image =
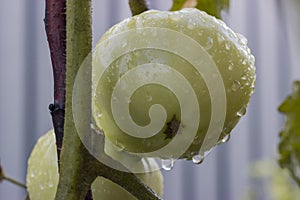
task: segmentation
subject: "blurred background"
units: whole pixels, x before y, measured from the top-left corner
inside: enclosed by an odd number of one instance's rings
[[[165,192],[164,199],[171,200],[241,200],[245,199],[264,200],[275,199],[269,189],[272,184],[272,179],[266,175],[276,166],[278,134],[283,125],[283,117],[278,113],[277,108],[284,99],[290,93],[293,80],[300,79],[300,14],[300,0],[230,0],[230,9],[228,13],[224,13],[223,18],[234,31],[244,34],[248,39],[248,43],[256,58],[257,76],[256,90],[248,108],[247,113],[233,131],[229,142],[216,147],[204,161],[202,165],[196,165],[191,162],[177,161],[172,171],[164,171],[165,181]],[[52,127],[48,106],[53,100],[53,85],[52,72],[48,47],[43,21],[45,3],[41,0],[2,0],[0,4],[0,154],[1,164],[6,174],[24,183],[27,164],[27,159],[34,144],[38,138]],[[94,44],[109,27],[125,18],[131,16],[127,0],[93,0],[93,9]],[[0,200],[8,199],[15,200],[24,199],[26,191],[7,182],[1,182],[0,187]],[[171,0],[149,0],[151,9],[169,10],[171,4]],[[258,176],[251,173],[251,166],[261,160],[272,163],[270,167],[263,168]]]

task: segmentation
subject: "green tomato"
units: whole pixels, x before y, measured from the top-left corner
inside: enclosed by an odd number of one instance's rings
[[[197,97],[198,103],[195,107],[200,110],[200,120],[196,122],[198,126],[195,137],[181,157],[189,159],[198,154],[207,132],[211,119],[214,123],[219,123],[211,118],[212,105],[209,90],[203,75],[198,72],[188,59],[164,49],[145,48],[137,49],[133,48],[131,51],[115,59],[105,70],[98,82],[93,81],[94,87],[96,87],[93,102],[94,109],[93,114],[97,126],[102,129],[107,139],[116,146],[132,153],[145,153],[159,150],[172,141],[181,127],[185,128],[186,124],[182,121],[180,103],[175,94],[166,87],[159,84],[146,84],[134,91],[128,102],[129,106],[130,117],[138,126],[146,126],[151,123],[149,112],[152,105],[159,104],[166,110],[166,120],[163,126],[156,134],[149,137],[136,137],[129,134],[118,126],[112,111],[112,95],[116,85],[125,74],[140,65],[156,63],[160,65],[166,65],[177,71],[189,82]],[[205,53],[189,51],[189,54],[198,55],[199,62],[209,58],[215,63],[223,81],[226,98],[226,113],[224,125],[221,129],[216,128],[212,131],[220,134],[215,143],[209,145],[201,151],[207,151],[218,143],[225,141],[236,124],[245,113],[250,97],[254,90],[255,76],[254,58],[246,44],[247,40],[241,35],[235,33],[221,21],[197,9],[185,9],[172,12],[151,10],[125,20],[109,29],[100,40],[98,46],[104,41],[107,47],[101,50],[112,54],[134,42],[131,36],[117,45],[115,49],[111,49],[113,39],[123,33],[136,29],[142,34],[145,28],[152,28],[156,38],[160,39],[162,44],[169,40],[168,35],[159,35],[154,28],[169,30],[181,34],[202,46]],[[104,53],[96,51],[93,61],[94,72],[97,71],[97,65],[102,64],[99,60]],[[158,156],[165,159],[174,158],[177,150],[173,147],[170,154],[162,154]],[[190,48],[179,40],[172,41],[188,52]],[[152,41],[145,34],[145,40],[151,45]],[[150,72],[150,77],[158,75]],[[161,70],[161,73],[167,73],[168,70]],[[167,81],[173,79],[166,76]],[[187,93],[186,98],[191,98]],[[185,133],[187,138],[189,133]]]
[[[33,149],[29,158],[28,162],[27,177],[26,176],[27,183],[27,187],[29,194],[30,200],[53,200],[55,196],[57,186],[59,177],[57,163],[57,158],[55,140],[54,132],[55,131],[51,130],[41,137],[39,139]],[[92,193],[95,200],[109,199],[113,200],[114,199],[134,200],[137,199],[128,192],[118,185],[114,183],[109,180],[102,177],[97,177],[92,186]],[[162,175],[160,171],[152,171],[154,172],[136,174],[137,178],[138,177],[154,190],[157,194],[162,195],[163,191],[163,179]],[[147,163],[143,166],[151,169],[152,167],[157,168],[156,163],[152,162],[145,162]]]

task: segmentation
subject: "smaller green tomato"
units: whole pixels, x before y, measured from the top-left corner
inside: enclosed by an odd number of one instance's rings
[[[26,177],[28,193],[31,200],[53,200],[55,196],[59,178],[57,163],[56,149],[54,132],[53,129],[41,137],[40,137],[33,149],[29,158],[28,163],[27,175]],[[118,199],[127,200],[135,200],[137,199],[120,186],[114,183],[109,180],[102,177],[98,177],[92,184],[92,192],[94,200],[120,200]],[[154,172],[136,174],[137,178],[138,177],[157,193],[157,194],[162,195],[163,191],[163,179],[162,175],[160,171],[152,171]],[[150,168],[152,167],[156,169],[157,168],[156,163],[152,162],[147,162],[144,167]]]

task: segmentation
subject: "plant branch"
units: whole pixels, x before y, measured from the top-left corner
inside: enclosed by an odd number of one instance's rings
[[[77,133],[74,122],[72,110],[72,95],[75,78],[81,64],[87,55],[91,52],[92,46],[91,12],[91,1],[89,0],[81,1],[83,0],[68,0],[66,6],[67,41],[66,43],[67,47],[66,76],[66,104],[63,145],[61,155],[60,171],[59,182],[55,199],[58,200],[62,200],[85,199],[91,199],[91,195],[87,195],[90,186],[95,177],[91,177],[87,167],[89,160],[88,152],[82,144]],[[83,91],[86,98],[82,105],[85,109],[81,116],[82,122],[85,126],[90,126],[90,101],[88,97],[90,96],[90,88],[86,87]],[[92,85],[88,82],[91,80],[91,74],[90,69],[87,69],[86,74],[87,85]]]
[[[25,184],[18,181],[9,177],[4,176],[3,179],[4,180],[5,180],[13,184],[23,188],[26,189],[27,188]]]
[[[137,15],[145,11],[149,10],[148,8],[147,1],[145,0],[129,0],[129,5],[133,16],[136,15]]]
[[[2,167],[0,165],[0,183],[5,180],[11,183],[26,189],[26,185],[18,181],[6,176],[3,171]]]
[[[52,64],[54,81],[54,103],[49,105],[49,109],[51,113],[56,139],[57,152],[58,160],[58,167],[60,167],[60,153],[61,151],[64,132],[64,122],[65,106],[66,70],[66,6],[66,0],[46,0],[46,9],[44,22],[49,46]]]

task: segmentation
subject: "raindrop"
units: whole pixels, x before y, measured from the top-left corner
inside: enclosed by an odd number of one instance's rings
[[[174,159],[163,159],[161,160],[162,166],[162,168],[165,170],[170,171],[174,166]]]
[[[241,34],[237,34],[238,37],[240,41],[243,45],[247,45],[248,41],[245,37],[246,36],[244,36]]]
[[[239,81],[237,80],[235,80],[231,88],[233,92],[234,91],[237,91],[239,89],[241,85]]]
[[[229,71],[233,70],[233,64],[231,62],[228,67],[228,70],[231,70]]]
[[[115,144],[116,149],[115,147],[116,151],[120,151],[119,152],[124,150],[125,148],[125,146],[121,143],[117,141],[116,142],[116,146]]]
[[[247,78],[246,74],[245,76],[244,74],[241,78],[242,80],[246,80]]]
[[[201,153],[192,157],[192,160],[194,164],[201,164],[204,160],[204,155]]]
[[[190,19],[188,22],[188,29],[194,29],[195,23],[196,22],[192,22],[194,21]]]
[[[102,117],[102,113],[101,112],[97,112],[96,114],[97,118],[101,118]]]
[[[51,181],[48,185],[51,189],[54,185]]]
[[[45,189],[44,185],[40,185],[40,189],[43,190]]]
[[[245,58],[242,62],[243,65],[246,65],[247,64],[247,60]]]
[[[171,15],[170,18],[174,21],[179,21],[181,17],[181,15]]]
[[[224,143],[228,142],[230,138],[230,134],[225,135],[222,139],[223,144]]]
[[[226,50],[230,50],[230,44],[226,42],[225,44],[225,48]]]
[[[224,41],[226,39],[220,34],[217,35],[218,42],[220,42],[220,43]],[[226,44],[227,44],[227,43],[226,42]]]
[[[237,112],[237,116],[241,117],[246,114],[246,107],[244,106]]]
[[[206,50],[208,50],[212,48],[213,44],[213,38],[209,37],[208,37],[205,47]]]

